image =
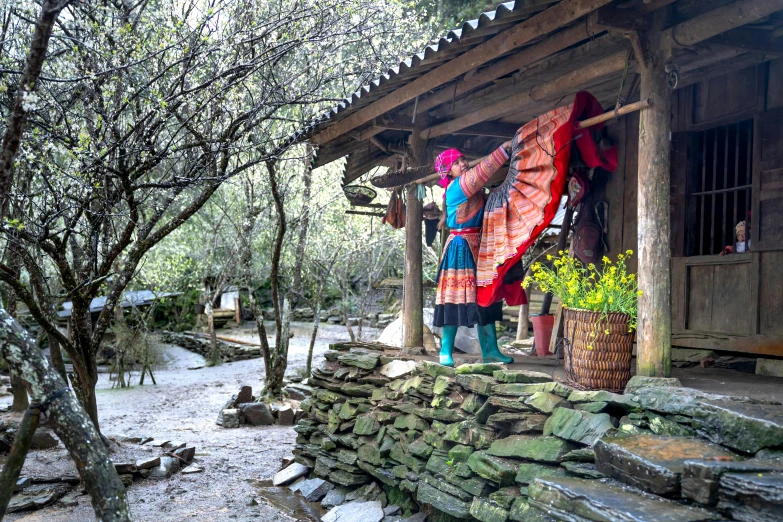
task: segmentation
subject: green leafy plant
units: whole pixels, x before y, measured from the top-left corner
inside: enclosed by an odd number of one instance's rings
[[[553,263],[551,267],[539,262],[531,265],[531,275],[522,282],[525,289],[535,282],[543,293],[551,293],[559,298],[565,307],[576,310],[585,310],[601,312],[603,318],[610,313],[623,313],[629,316],[629,330],[635,330],[637,326],[637,310],[638,296],[642,294],[638,288],[636,275],[627,273],[625,260],[634,253],[630,250],[618,255],[614,263],[607,257],[603,256],[603,265],[600,269],[591,263],[585,267],[578,259],[572,258],[560,250],[558,258],[548,254],[547,259]]]

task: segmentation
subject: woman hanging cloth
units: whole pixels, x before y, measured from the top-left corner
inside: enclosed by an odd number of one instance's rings
[[[616,147],[600,151],[592,134],[603,126],[598,125],[585,129],[578,128],[578,122],[605,112],[599,102],[588,92],[579,92],[572,104],[552,110],[521,127],[511,142],[511,159],[508,175],[504,183],[491,191],[487,199],[483,216],[482,232],[477,261],[477,305],[487,307],[504,299],[510,305],[525,304],[526,298],[520,283],[504,281],[504,277],[551,222],[557,212],[566,184],[572,144],[576,142],[582,161],[590,168],[599,167],[613,172],[617,165]]]
[[[445,189],[446,223],[451,232],[445,243],[437,277],[437,287],[434,325],[442,327],[443,333],[440,360],[441,364],[453,366],[452,350],[458,326],[477,326],[484,362],[513,362],[512,358],[504,356],[498,349],[495,322],[502,319],[501,302],[485,308],[476,304],[476,259],[480,238],[485,199],[482,187],[507,160],[511,144],[507,142],[470,170],[466,158],[456,149],[448,149],[438,156],[435,166],[441,177],[441,184]]]

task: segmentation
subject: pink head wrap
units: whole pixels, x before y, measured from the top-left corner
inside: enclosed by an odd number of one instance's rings
[[[440,176],[440,180],[439,184],[445,189],[449,184],[451,180],[447,177],[452,165],[463,155],[457,148],[450,148],[439,154],[435,162],[435,170]]]

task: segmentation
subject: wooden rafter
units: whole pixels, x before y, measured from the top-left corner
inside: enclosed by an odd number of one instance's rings
[[[470,71],[461,79],[457,81],[456,90],[453,84],[445,86],[439,91],[419,101],[417,113],[421,114],[430,109],[439,105],[461,97],[477,88],[489,83],[498,78],[527,67],[547,57],[582,41],[590,37],[589,28],[582,23],[568,28],[546,39],[542,42],[521,50],[509,57],[501,60],[477,71]],[[412,116],[412,107],[406,111],[407,115]]]
[[[627,51],[622,51],[573,71],[548,82],[542,84],[530,90],[519,93],[494,104],[453,120],[431,127],[422,131],[421,136],[431,138],[443,135],[516,111],[521,111],[529,107],[534,107],[552,98],[565,95],[574,92],[580,88],[622,71],[625,66],[627,58]]]
[[[661,45],[669,49],[688,47],[695,45],[717,35],[741,26],[755,22],[775,12],[783,9],[783,0],[738,0],[730,4],[714,9],[662,31],[661,36]]]
[[[382,98],[355,112],[349,116],[313,136],[311,140],[315,145],[322,145],[387,112],[491,60],[501,56],[538,37],[556,30],[608,3],[612,0],[564,0],[556,5],[524,21],[504,32],[466,52],[457,58],[438,67]]]

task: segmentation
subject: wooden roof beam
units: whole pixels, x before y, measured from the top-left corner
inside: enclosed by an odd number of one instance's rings
[[[566,95],[576,91],[585,86],[603,79],[608,76],[623,71],[628,57],[627,51],[622,51],[577,69],[527,91],[509,97],[499,102],[466,115],[421,131],[422,137],[432,138],[451,133],[482,122],[496,118],[511,112],[519,112],[529,107],[534,107],[552,98]]]
[[[453,84],[447,86],[427,97],[419,100],[417,114],[421,114],[437,106],[463,96],[471,91],[517,70],[523,70],[529,66],[549,56],[578,43],[592,36],[588,28],[583,24],[578,24],[562,31],[550,37],[539,43],[523,49],[511,56],[482,69],[470,71],[462,78],[457,80],[456,91]],[[412,107],[405,111],[408,116],[412,116]]]
[[[695,45],[715,36],[738,27],[752,23],[778,11],[783,10],[783,0],[738,0],[730,4],[714,9],[662,31],[661,36],[661,45],[669,49],[683,48]]]
[[[510,29],[477,46],[451,61],[436,68],[381,99],[374,102],[313,136],[310,141],[317,145],[322,145],[387,112],[449,81],[531,41],[537,37],[554,31],[564,26],[604,5],[608,4],[611,0],[563,0],[554,6],[516,25]]]
[[[715,44],[727,47],[749,51],[758,51],[775,54],[783,54],[783,39],[777,38],[773,38],[770,32],[755,30],[747,28],[738,28],[717,35],[707,40],[706,43]]]

